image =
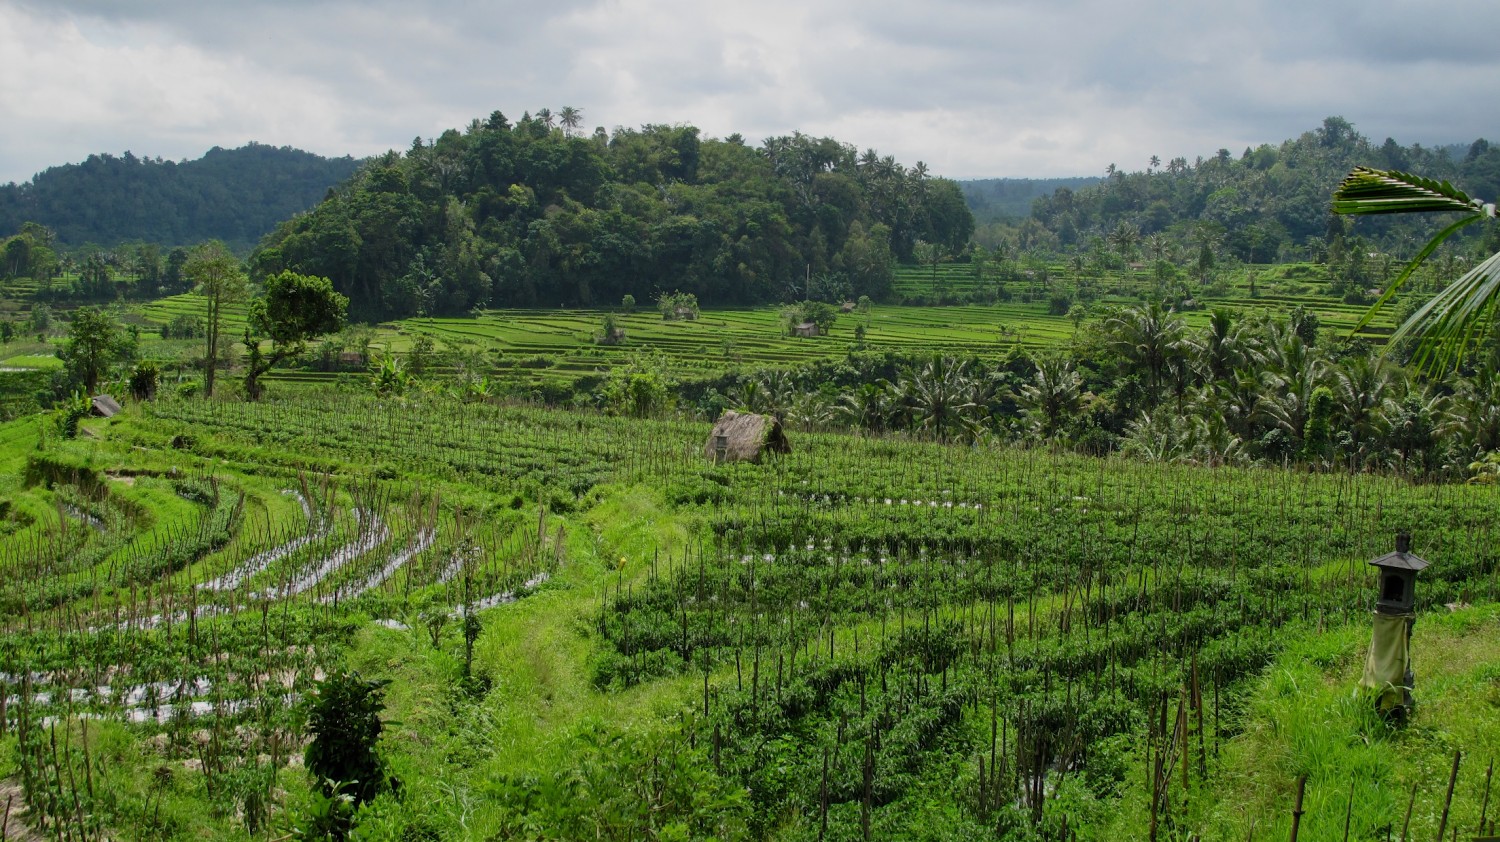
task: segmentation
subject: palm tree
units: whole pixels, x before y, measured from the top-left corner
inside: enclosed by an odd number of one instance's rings
[[[1129,262],[1136,252],[1136,248],[1140,240],[1140,229],[1131,222],[1121,220],[1107,236],[1107,241],[1116,251],[1124,261]]]
[[[1453,436],[1464,443],[1474,455],[1500,450],[1500,373],[1487,366],[1481,368],[1474,377],[1464,381],[1449,403],[1447,416],[1440,427],[1440,432],[1445,436]]]
[[[890,385],[886,380],[880,380],[875,383],[864,383],[851,393],[841,396],[838,406],[839,413],[851,427],[876,432],[883,432],[886,428],[892,412]]]
[[[913,256],[918,262],[931,267],[931,277],[932,293],[935,295],[939,294],[938,266],[947,255],[944,248],[939,244],[918,240],[913,248]]]
[[[1156,303],[1122,309],[1106,320],[1104,326],[1113,347],[1133,368],[1145,370],[1148,374],[1153,401],[1159,391],[1169,358],[1182,352],[1184,323],[1178,315]]]
[[[1366,326],[1408,280],[1416,269],[1453,233],[1476,222],[1496,220],[1496,206],[1471,197],[1449,184],[1402,172],[1356,167],[1339,186],[1333,196],[1333,212],[1343,214],[1382,214],[1416,212],[1457,212],[1463,215],[1436,234],[1392,283],[1355,329]],[[1458,364],[1469,345],[1477,339],[1491,319],[1500,286],[1500,252],[1495,253],[1468,271],[1420,307],[1397,330],[1386,347],[1392,347],[1408,336],[1416,338],[1416,363],[1427,372],[1440,372]]]
[[[1371,441],[1378,437],[1381,411],[1391,387],[1390,373],[1382,361],[1364,357],[1357,357],[1333,372],[1331,385],[1337,406],[1342,427],[1350,436],[1355,464],[1362,462]]]
[[[1293,440],[1301,442],[1310,413],[1314,390],[1323,383],[1326,364],[1314,350],[1306,345],[1301,336],[1287,329],[1279,339],[1270,344],[1266,360],[1267,370],[1260,376],[1264,385],[1257,412],[1261,419],[1282,430]]]
[[[1236,369],[1258,361],[1258,353],[1249,329],[1244,322],[1235,322],[1231,311],[1221,308],[1211,311],[1209,323],[1202,330],[1186,338],[1186,345],[1195,354],[1202,376],[1211,382],[1225,380]]]
[[[1044,439],[1050,439],[1059,433],[1064,423],[1077,411],[1082,399],[1082,376],[1075,370],[1072,360],[1061,354],[1049,354],[1036,359],[1036,369],[1030,380],[1022,385],[1017,395],[1017,400],[1033,434]]]
[[[564,106],[558,114],[558,120],[562,126],[566,136],[571,136],[573,130],[577,129],[582,123],[582,111],[571,106]]]
[[[976,428],[974,390],[967,363],[937,354],[917,369],[908,370],[901,380],[899,387],[902,403],[906,406],[912,425],[933,434],[938,441],[947,441],[955,433],[973,434]]]

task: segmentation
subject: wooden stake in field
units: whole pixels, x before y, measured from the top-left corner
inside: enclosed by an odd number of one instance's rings
[[[1304,813],[1303,806],[1307,775],[1298,778],[1296,796],[1294,809],[1292,815],[1292,821],[1290,835],[1290,842],[1297,842],[1301,819]]]
[[[1448,821],[1451,804],[1461,760],[1461,750],[1455,752],[1444,804],[1437,836],[1438,842],[1442,842]]]

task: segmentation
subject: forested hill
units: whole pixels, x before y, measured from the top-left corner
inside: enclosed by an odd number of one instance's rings
[[[973,214],[977,224],[1006,220],[1018,220],[1030,216],[1033,202],[1039,197],[1051,195],[1060,188],[1075,190],[1096,184],[1102,179],[1092,176],[1059,178],[1000,178],[961,180],[958,183]]]
[[[1105,178],[1093,186],[1060,190],[1033,203],[1032,216],[1012,232],[1020,248],[1069,253],[1109,248],[1124,254],[1142,252],[1157,256],[1173,250],[1224,250],[1245,261],[1326,259],[1325,251],[1343,240],[1352,248],[1360,237],[1410,256],[1401,243],[1426,241],[1433,221],[1412,215],[1354,220],[1330,215],[1330,196],[1343,177],[1356,165],[1406,171],[1452,183],[1469,194],[1493,202],[1500,193],[1500,150],[1482,139],[1460,147],[1403,146],[1391,137],[1375,145],[1341,117],[1328,117],[1320,127],[1276,145],[1263,144],[1237,154],[1223,148],[1210,158],[1160,160],[1154,157],[1136,172],[1109,165]]]
[[[920,161],[912,167],[831,139],[794,134],[750,146],[738,137],[704,140],[694,126],[656,126],[581,134],[556,126],[544,111],[512,123],[501,113],[373,160],[313,210],[283,223],[250,258],[257,274],[289,269],[326,276],[351,300],[351,314],[364,319],[465,312],[476,306],[618,305],[627,293],[643,304],[661,293],[692,293],[704,304],[754,304],[807,297],[883,296],[892,281],[892,258],[908,258],[923,240],[944,250],[959,251],[969,242],[974,222],[956,182],[931,177]]]
[[[0,236],[16,233],[26,221],[39,223],[54,231],[59,242],[72,246],[95,243],[106,247],[138,240],[172,247],[216,238],[243,249],[251,246],[283,220],[316,204],[332,186],[346,180],[360,164],[351,157],[329,159],[295,149],[253,143],[231,151],[216,147],[197,160],[181,162],[124,155],[92,155],[82,163],[50,167],[25,183],[0,185]]]

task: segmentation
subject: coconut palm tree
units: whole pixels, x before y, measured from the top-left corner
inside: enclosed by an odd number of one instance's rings
[[[560,111],[558,115],[558,120],[563,128],[565,135],[571,136],[573,130],[577,129],[582,123],[582,111],[571,106],[564,106]]]
[[[1135,255],[1140,239],[1140,231],[1138,227],[1129,221],[1122,220],[1116,226],[1106,237],[1108,244],[1118,253],[1122,260],[1129,262]]]
[[[1471,197],[1445,181],[1439,182],[1403,172],[1356,167],[1337,188],[1332,199],[1334,213],[1363,215],[1417,212],[1456,212],[1463,215],[1437,233],[1386,290],[1355,329],[1365,327],[1411,277],[1415,270],[1453,233],[1476,222],[1496,220],[1496,206]],[[1408,336],[1416,339],[1415,363],[1427,372],[1440,372],[1458,364],[1469,345],[1477,339],[1491,319],[1500,286],[1500,251],[1470,269],[1423,305],[1398,328],[1387,347],[1393,347]]]
[[[971,434],[975,431],[977,406],[973,399],[974,391],[968,363],[936,354],[917,368],[908,370],[901,379],[898,387],[901,399],[906,408],[913,427],[932,434],[938,441],[946,441],[956,434]]]
[[[1483,367],[1472,377],[1462,383],[1448,404],[1448,411],[1440,427],[1440,432],[1446,437],[1452,437],[1461,442],[1474,455],[1500,450],[1500,373],[1489,367]]]
[[[886,429],[893,410],[891,397],[890,384],[883,379],[873,383],[864,383],[852,392],[841,396],[838,406],[839,413],[851,427],[876,432],[882,432]]]
[[[1106,319],[1104,326],[1112,347],[1135,369],[1144,369],[1148,375],[1153,401],[1158,394],[1169,359],[1183,351],[1184,322],[1179,315],[1157,303],[1124,308]]]
[[[1333,371],[1331,386],[1337,406],[1341,428],[1350,435],[1352,454],[1356,465],[1362,462],[1371,443],[1379,436],[1380,415],[1391,388],[1391,378],[1388,368],[1379,360],[1366,357],[1357,357]]]
[[[1260,357],[1251,329],[1244,321],[1236,322],[1231,311],[1223,308],[1217,308],[1211,312],[1209,323],[1201,330],[1187,337],[1185,341],[1187,348],[1193,353],[1202,376],[1210,382],[1225,380],[1235,369],[1259,363]]]
[[[1083,398],[1082,377],[1075,369],[1073,361],[1063,354],[1048,354],[1036,359],[1036,369],[1030,380],[1022,385],[1016,397],[1032,434],[1048,440],[1058,434],[1067,420],[1077,412]]]

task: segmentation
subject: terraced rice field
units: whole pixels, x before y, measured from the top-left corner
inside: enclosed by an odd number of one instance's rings
[[[963,355],[996,356],[1017,345],[1032,349],[1066,344],[1076,329],[1068,317],[1049,313],[1044,300],[1022,301],[1018,291],[1013,301],[992,305],[913,307],[874,305],[868,313],[842,313],[826,336],[807,338],[788,337],[781,307],[703,311],[698,321],[663,321],[655,311],[613,314],[627,336],[620,346],[599,345],[604,310],[490,310],[477,317],[409,319],[377,326],[370,344],[371,355],[409,355],[419,335],[431,338],[437,350],[464,355],[470,367],[508,382],[531,386],[600,375],[643,354],[661,355],[680,379],[707,377],[726,371],[791,366],[815,360],[844,357],[853,348],[908,353],[940,352]],[[1241,313],[1264,311],[1281,314],[1299,305],[1315,313],[1326,328],[1350,332],[1367,310],[1363,305],[1347,304],[1323,294],[1323,282],[1262,281],[1254,298],[1242,278],[1228,296],[1205,298],[1184,314],[1190,328],[1205,324],[1211,309],[1222,307]],[[181,313],[201,313],[201,301],[190,295],[163,299],[142,307],[143,317],[158,325]],[[281,370],[269,379],[308,383],[327,382],[336,377],[333,373]],[[960,293],[974,284],[972,267],[960,264],[940,265]],[[905,266],[898,276],[898,290],[928,283],[926,268]],[[1391,330],[1388,315],[1364,332],[1377,342]],[[236,310],[226,325],[226,335],[242,330],[242,312]],[[1144,284],[1142,277],[1115,279],[1115,285]],[[1133,299],[1106,299],[1097,306],[1132,303]],[[863,341],[856,337],[856,328],[864,328]]]

